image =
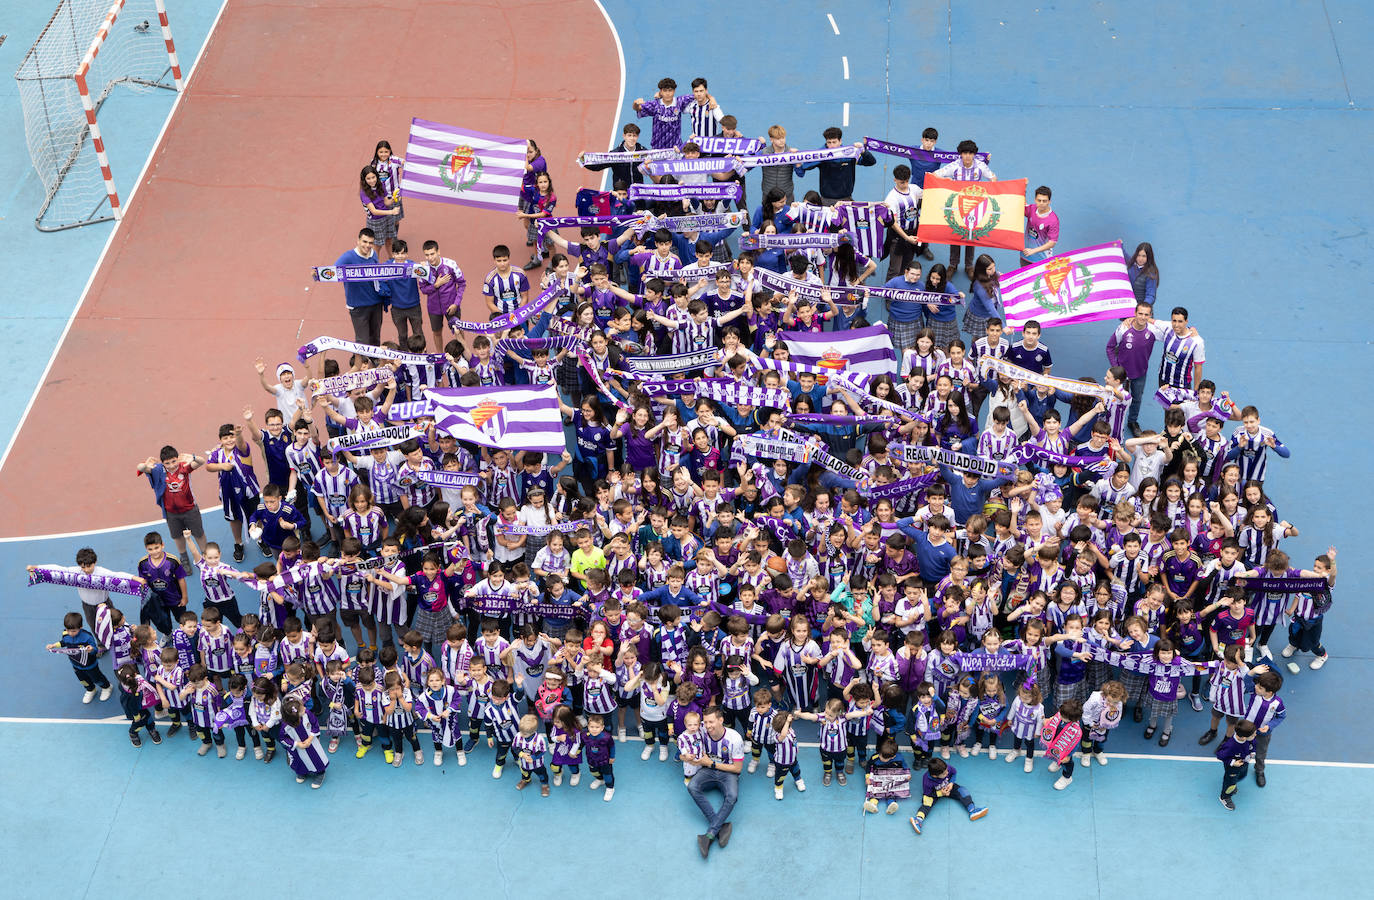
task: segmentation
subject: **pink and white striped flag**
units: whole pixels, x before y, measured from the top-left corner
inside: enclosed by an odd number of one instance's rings
[[[415,118],[412,122],[400,186],[402,196],[465,205],[511,213],[517,212],[525,163],[526,140],[487,134]]]
[[[1135,296],[1128,276],[1120,240],[1065,253],[1003,275],[999,281],[1008,329],[1018,330],[1033,318],[1045,327],[1127,317],[1134,312]]]

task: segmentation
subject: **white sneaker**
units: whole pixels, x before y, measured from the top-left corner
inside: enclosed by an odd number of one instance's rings
[[[1108,758],[1104,751],[1099,751],[1093,754],[1097,762],[1101,766],[1106,766],[1108,763]]]
[[[766,774],[769,779],[775,777],[776,770],[775,768],[775,764],[770,762],[767,767]]]
[[[944,760],[949,760],[951,755],[948,747],[943,747],[939,750],[941,755]]]
[[[1061,776],[1054,784],[1053,786],[1055,790],[1061,791],[1068,787],[1072,782],[1072,777]]]
[[[1313,670],[1319,670],[1326,664],[1328,657],[1324,654],[1314,658],[1309,665],[1309,668]]]
[[[221,759],[226,758],[227,754],[227,748],[223,744],[219,745],[216,745],[216,752],[217,758]]]
[[[570,786],[577,786],[580,781],[580,772],[572,773],[569,780]]]
[[[112,690],[112,686],[106,686],[100,690],[99,697],[98,699],[102,702],[108,700],[111,695]]]
[[[1199,694],[1189,694],[1189,700],[1190,704],[1194,711],[1198,711],[1199,712],[1203,710],[1203,704]],[[1296,666],[1294,664],[1290,664],[1290,668],[1296,670]]]
[[[81,703],[88,704],[95,698],[97,694],[96,690],[92,689],[84,692]]]
[[[1291,674],[1296,675],[1300,673],[1300,667],[1298,663],[1294,662],[1289,662],[1286,667]]]
[[[1291,644],[1287,644],[1280,653],[1283,658],[1291,658],[1298,648]]]
[[[461,767],[467,765],[467,756],[465,751],[460,748],[455,750],[458,765]]]
[[[1032,757],[1028,757],[1025,761],[1023,769],[1027,773],[1031,773],[1034,768],[1034,761]]]
[[[887,806],[885,810],[886,814],[891,815],[895,814],[898,808],[898,804],[895,800],[890,802]]]
[[[998,758],[998,751],[996,747],[989,747],[988,754],[990,759],[994,760]],[[1009,755],[1011,751],[1007,751]]]
[[[1081,760],[1081,764],[1084,768],[1088,768],[1091,766],[1092,758],[1091,754],[1083,754]]]
[[[590,790],[596,790],[602,787],[604,783],[600,778],[594,778],[590,784]]]
[[[669,749],[666,744],[661,746],[660,745],[658,758],[660,762],[668,760]]]
[[[613,787],[607,787],[605,791],[603,797],[603,802],[610,802],[613,798],[615,790]]]
[[[758,770],[759,761],[751,758],[747,767],[747,773],[752,774]],[[643,758],[647,759],[647,755]]]
[[[784,789],[782,785],[776,785],[775,783],[774,792],[775,799],[779,801],[783,800],[784,796]]]
[[[437,766],[441,766],[443,762],[443,750],[435,750],[433,754],[433,765]]]
[[[236,751],[235,756],[236,760],[243,760],[246,755],[246,747],[238,747]]]
[[[254,755],[255,759],[260,760],[264,759],[264,753],[262,747],[254,747]]]
[[[618,730],[618,741],[623,744],[626,740],[626,731],[623,727]]]
[[[503,770],[503,766],[499,765],[495,765],[492,771],[492,779],[500,779],[502,775]]]
[[[799,778],[795,780],[795,787],[798,792],[804,792],[806,789],[806,787],[803,779]]]
[[[958,749],[959,756],[962,758],[966,758],[970,756],[968,748],[964,746],[960,746]]]
[[[1259,655],[1264,658],[1272,660],[1273,656],[1272,652],[1267,645],[1259,647]]]
[[[561,786],[562,784],[563,777],[561,773],[555,773],[552,780],[553,786]]]
[[[1052,773],[1060,771],[1061,765],[1056,761],[1051,761],[1048,766],[1048,771]]]
[[[653,753],[653,747],[646,745],[642,751],[640,756],[641,760],[649,760]]]
[[[422,766],[424,762],[424,754],[422,750],[418,749],[414,751],[414,758],[416,765]],[[439,764],[440,760],[436,760],[435,764]]]
[[[1007,751],[1005,760],[1007,763],[1011,763],[1022,755],[1024,751],[1017,749],[1012,749]]]

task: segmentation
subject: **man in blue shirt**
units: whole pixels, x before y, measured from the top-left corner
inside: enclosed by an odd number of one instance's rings
[[[345,299],[354,328],[354,338],[356,342],[373,346],[380,345],[383,313],[388,302],[386,289],[381,281],[344,281],[343,286]],[[359,231],[355,248],[345,252],[335,262],[335,267],[371,265],[379,264],[375,249],[375,234],[372,229],[364,227]]]
[[[391,307],[391,317],[397,329],[399,346],[404,350],[409,348],[408,333],[423,336],[422,312],[420,305],[421,300],[418,281],[414,277],[385,282],[382,286],[386,301]],[[404,240],[395,237],[392,244],[392,262],[401,263],[408,261],[408,246]]]

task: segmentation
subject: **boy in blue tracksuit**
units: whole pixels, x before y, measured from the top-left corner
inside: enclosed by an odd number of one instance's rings
[[[77,612],[69,612],[64,616],[63,633],[58,641],[45,646],[50,652],[68,655],[75,675],[85,690],[82,703],[90,703],[99,689],[101,701],[107,700],[111,693],[111,684],[98,666],[98,649],[95,637],[83,627],[83,616]]]
[[[1248,760],[1254,751],[1253,739],[1257,729],[1254,723],[1248,720],[1243,720],[1238,723],[1232,736],[1225,739],[1214,754],[1222,762],[1224,770],[1220,801],[1225,808],[1232,811],[1236,808],[1233,797],[1238,788],[1238,783],[1244,779],[1248,773]]]

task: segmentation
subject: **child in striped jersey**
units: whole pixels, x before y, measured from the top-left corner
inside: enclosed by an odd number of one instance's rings
[[[200,738],[201,746],[197,751],[199,756],[205,756],[209,751],[213,740],[219,759],[226,756],[223,732],[212,727],[214,718],[221,708],[221,696],[219,690],[211,683],[209,673],[204,665],[198,663],[187,669],[185,685],[180,689],[179,697],[190,713],[192,735]]]
[[[533,776],[537,775],[540,781],[540,792],[542,797],[548,797],[550,793],[548,770],[545,764],[548,746],[545,736],[540,732],[538,716],[528,714],[519,719],[519,733],[513,740],[512,745],[521,774],[516,786],[516,790],[523,790],[531,784]]]
[[[798,739],[791,725],[794,716],[791,712],[783,711],[775,714],[770,722],[765,726],[770,733],[769,749],[770,757],[769,774],[774,780],[774,795],[777,800],[782,800],[784,795],[784,783],[787,775],[791,775],[798,792],[805,792],[805,786],[798,760]],[[829,775],[827,770],[827,784]]]
[[[822,715],[800,710],[793,711],[794,717],[818,723],[818,728],[823,768],[822,785],[829,786],[833,775],[843,787],[847,782],[844,764],[848,749],[847,724],[849,720],[870,715],[869,710],[857,710],[852,713],[847,712],[844,699],[833,699],[826,702]]]
[[[281,708],[276,681],[268,677],[258,677],[253,684],[251,701],[248,705],[248,719],[255,748],[254,753],[256,758],[270,763],[276,751],[278,725],[281,719]]]
[[[234,632],[223,624],[220,610],[213,606],[208,606],[203,610],[202,625],[197,636],[197,647],[202,660],[210,674],[211,681],[218,687],[222,678],[228,677],[232,670],[232,645]]]
[[[389,735],[385,732],[387,695],[383,684],[378,683],[376,673],[371,665],[360,667],[356,675],[357,681],[354,704],[354,715],[360,729],[360,736],[355,757],[361,759],[370,751],[376,737],[381,736],[387,763],[393,761]]]
[[[848,741],[844,770],[846,774],[853,774],[856,761],[860,769],[864,766],[867,755],[869,734],[874,731],[881,731],[884,708],[877,700],[873,684],[851,682],[845,689],[844,698],[847,702],[847,712],[851,717],[847,723]],[[856,712],[864,715],[854,716]]]
[[[705,743],[705,735],[701,725],[701,713],[693,709],[683,714],[682,729],[676,737],[679,758],[682,759],[684,784],[688,784],[693,776],[701,769],[701,765],[685,761],[689,758],[699,758],[704,755]]]
[[[756,771],[764,748],[769,751],[768,776],[773,778],[775,771],[775,763],[773,757],[776,732],[772,729],[772,723],[777,711],[774,706],[772,692],[767,688],[760,688],[753,693],[753,706],[749,709],[748,728],[745,735],[751,743],[751,758],[748,765],[748,772],[752,774]]]
[[[1237,723],[1245,713],[1246,677],[1270,670],[1267,666],[1260,665],[1251,669],[1244,662],[1242,645],[1233,644],[1226,647],[1222,655],[1222,664],[1213,669],[1210,681],[1210,699],[1213,705],[1209,728],[1198,740],[1199,745],[1206,745],[1216,738],[1218,726],[1224,717],[1227,725],[1226,738],[1231,738]]]
[[[483,718],[490,730],[489,744],[494,740],[496,747],[496,759],[492,774],[493,779],[500,779],[509,752],[516,736],[519,714],[512,695],[511,683],[499,678],[490,685],[489,699],[482,713]]]
[[[175,648],[165,646],[159,654],[160,662],[153,668],[150,680],[158,692],[160,704],[171,716],[171,724],[166,733],[170,737],[182,728],[184,718],[188,717],[181,691],[185,684],[185,670],[178,664],[178,654]],[[194,728],[189,736],[195,740]]]

